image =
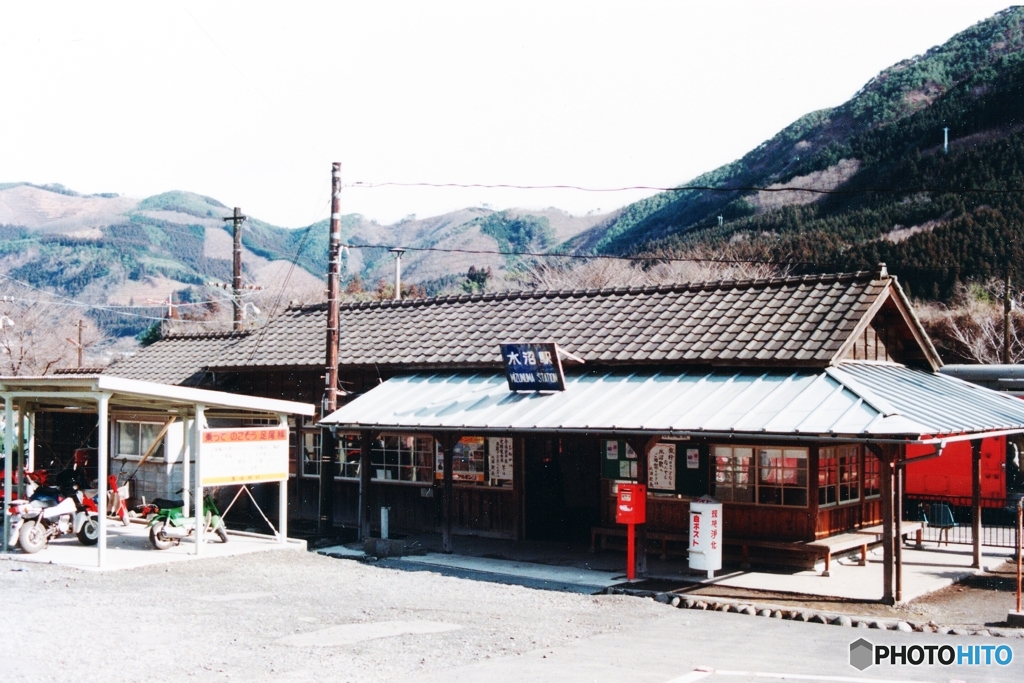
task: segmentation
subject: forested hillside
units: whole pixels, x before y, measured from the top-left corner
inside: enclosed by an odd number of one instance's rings
[[[942,46],[885,70],[842,106],[807,115],[741,159],[686,184],[722,188],[761,187],[769,191],[669,191],[627,207],[609,227],[580,235],[570,246],[599,253],[664,254],[700,247],[731,248],[792,264],[794,272],[815,272],[869,268],[884,260],[914,296],[948,300],[961,282],[982,281],[1002,273],[1008,264],[1021,264],[1024,244],[1024,8],[1011,8],[961,33]],[[770,191],[789,186],[836,191],[836,195]],[[943,128],[949,128],[949,154],[943,151]]]

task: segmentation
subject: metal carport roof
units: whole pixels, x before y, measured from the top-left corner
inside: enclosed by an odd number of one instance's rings
[[[229,414],[276,416],[287,427],[286,415],[314,415],[315,407],[310,404],[155,383],[100,374],[90,375],[0,376],[0,395],[5,407],[4,461],[3,551],[9,550],[8,501],[12,500],[12,480],[14,441],[14,408],[27,413],[65,410],[96,411],[98,424],[102,426],[108,422],[111,408],[141,408],[181,415],[183,429],[189,433],[186,417],[201,427],[191,430],[197,470],[201,468],[199,436],[207,409]],[[98,506],[101,511],[106,511],[108,452],[108,429],[100,428],[97,433],[98,467]],[[98,564],[102,569],[106,552],[106,514],[99,514]],[[281,539],[286,538],[287,482],[281,484]],[[202,544],[202,525],[197,525],[195,537],[197,555]],[[194,501],[202,500],[198,473],[194,480]],[[189,482],[188,467],[189,457],[187,453],[182,462],[185,467],[183,480]],[[190,438],[186,434],[183,438],[187,449]],[[188,507],[188,492],[184,498]]]
[[[959,440],[975,435],[1024,431],[1024,401],[953,378],[889,363],[849,362],[821,370],[717,369],[673,372],[641,371],[605,371],[568,376],[564,393],[510,392],[503,373],[428,373],[392,378],[323,419],[322,425],[353,429],[396,429],[416,431],[651,433],[670,435],[711,435],[786,438],[832,437],[861,441],[918,441]]]

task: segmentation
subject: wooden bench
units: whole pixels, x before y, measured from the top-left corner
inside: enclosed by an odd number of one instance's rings
[[[914,521],[905,521],[901,523],[901,536],[906,537],[911,534],[915,534],[916,547],[922,547],[922,537],[923,523]],[[875,536],[880,541],[883,534],[883,525],[874,525],[876,526],[867,527],[857,530],[853,533]]]
[[[605,549],[604,539],[610,537],[627,538],[627,528],[623,525],[614,527],[592,527],[590,552],[594,552],[598,549]],[[647,531],[646,535],[648,542],[656,541],[660,543],[660,559],[667,559],[669,553],[667,544],[674,542],[688,544],[688,535],[684,534],[654,531]],[[684,549],[680,555],[685,556],[688,551]]]
[[[725,539],[725,546],[741,547],[741,566],[745,569],[750,568],[750,548],[760,548],[778,550],[785,553],[804,556],[812,560],[811,564],[797,565],[812,568],[817,565],[817,560],[823,560],[824,566],[821,576],[829,578],[832,556],[853,550],[860,550],[860,566],[865,566],[868,546],[878,542],[870,534],[846,533],[810,542],[781,542],[756,539]]]

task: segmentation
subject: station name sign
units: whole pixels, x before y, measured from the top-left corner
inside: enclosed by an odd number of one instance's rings
[[[565,391],[564,374],[559,356],[557,344],[553,342],[501,343],[500,346],[508,386],[511,391]]]

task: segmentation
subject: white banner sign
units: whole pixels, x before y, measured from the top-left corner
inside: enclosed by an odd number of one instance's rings
[[[661,443],[654,446],[649,452],[648,467],[649,489],[670,490],[675,490],[676,484],[676,445]]]
[[[286,427],[258,428],[207,429],[202,431],[201,442],[201,486],[212,486],[279,481],[288,480],[288,431]]]
[[[503,437],[496,438],[492,437],[488,439],[489,445],[489,478],[497,480],[513,480],[513,442],[511,438]]]

